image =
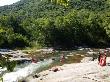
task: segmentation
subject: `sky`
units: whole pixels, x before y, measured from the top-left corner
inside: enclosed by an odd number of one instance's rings
[[[14,3],[18,1],[21,1],[19,0],[0,0],[0,6],[9,5]]]

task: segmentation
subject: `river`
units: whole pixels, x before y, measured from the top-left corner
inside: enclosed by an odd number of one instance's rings
[[[54,53],[44,54],[44,56],[39,57],[37,56],[38,58],[43,59],[45,59],[41,61],[41,59],[39,62],[35,63],[29,63],[31,62],[19,65],[16,66],[14,72],[7,73],[3,75],[3,80],[4,78],[3,82],[19,82],[17,81],[22,80],[31,75],[33,75],[40,72],[44,70],[46,70],[54,66],[59,65],[74,63],[78,63],[84,58],[86,53],[87,53],[87,50],[74,50],[70,51],[55,51]],[[63,62],[59,61],[61,60],[61,56],[64,55],[65,58]],[[34,57],[36,54],[37,53],[34,53]],[[41,53],[42,55],[42,52]]]

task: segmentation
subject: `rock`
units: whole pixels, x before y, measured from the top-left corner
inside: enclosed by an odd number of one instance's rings
[[[40,76],[41,75],[37,75],[37,74],[32,77],[34,78],[39,78]]]
[[[43,78],[39,79],[42,80],[43,80]]]
[[[55,60],[55,58],[52,58],[52,60]]]
[[[53,69],[54,72],[57,72],[58,70],[58,68]]]
[[[22,82],[26,82],[24,79]]]
[[[44,61],[44,59],[42,58],[40,58],[40,61]]]

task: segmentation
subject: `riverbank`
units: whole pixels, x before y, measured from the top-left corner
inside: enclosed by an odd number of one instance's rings
[[[65,64],[62,66],[57,66],[48,70],[41,72],[39,74],[35,74],[40,76],[39,77],[33,78],[32,76],[28,77],[26,82],[110,82],[110,67],[108,63],[110,63],[110,57],[107,57],[107,66],[102,67],[98,65],[97,60],[93,61],[90,60],[90,58],[88,58],[89,60],[88,62],[86,57],[85,59],[87,60],[85,62],[83,58],[83,61],[81,63]],[[58,71],[55,72],[51,70],[56,69],[54,68],[58,68]]]

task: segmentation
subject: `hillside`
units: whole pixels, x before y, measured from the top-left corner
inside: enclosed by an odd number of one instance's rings
[[[48,0],[41,0],[43,1],[39,0],[22,0],[18,2],[8,6],[4,6],[0,7],[0,14],[3,14],[1,15],[5,14],[7,15],[8,13],[8,16],[10,12],[10,14],[14,13],[25,16],[31,16],[42,17],[46,15],[47,16],[60,16],[64,15],[67,11],[70,12],[69,10],[74,9],[78,10],[83,9],[87,9],[91,11],[105,11],[110,9],[110,4],[109,0],[70,0],[69,5],[69,6],[65,8],[65,7],[54,3],[50,3],[50,1]]]
[[[0,43],[0,47],[2,48],[6,47],[11,48],[19,47],[34,46],[44,46],[55,47],[70,48],[75,46],[86,45],[94,47],[100,47],[109,46],[110,37],[109,20],[110,22],[109,16],[110,18],[110,1],[108,0],[71,0],[68,2],[69,6],[65,6],[58,4],[50,2],[50,0],[22,0],[18,2],[8,6],[4,6],[0,7],[0,36],[1,38]]]
[[[67,8],[64,7],[59,5],[55,5],[54,3],[51,3],[47,0],[42,0],[44,1],[38,0],[22,0],[12,5],[0,7],[0,12],[2,15],[5,14],[7,15],[8,12],[8,16],[10,12],[10,14],[14,13],[28,17],[27,16],[31,17],[29,16],[39,18],[40,17],[49,16],[47,17],[51,16],[51,17],[55,16],[59,16],[64,15],[64,12],[65,14],[67,10],[68,12]]]

